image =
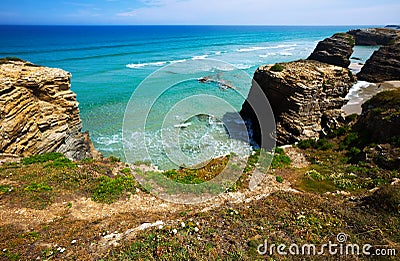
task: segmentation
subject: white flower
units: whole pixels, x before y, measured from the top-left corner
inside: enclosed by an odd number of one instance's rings
[[[183,221],[181,224],[182,228],[186,227],[185,226],[185,223]]]
[[[199,230],[198,226],[197,228],[196,226],[194,229],[195,232],[198,232]]]
[[[72,239],[71,244],[75,244],[77,241],[78,240],[73,240]]]
[[[163,225],[161,225],[157,228],[160,230],[163,229]]]
[[[177,234],[178,230],[177,232],[177,229],[174,229],[172,230],[173,234]]]

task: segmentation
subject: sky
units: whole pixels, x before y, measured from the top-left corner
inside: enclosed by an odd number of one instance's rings
[[[400,0],[394,0],[268,0],[79,0],[0,0],[0,24],[47,25],[191,25],[375,25],[400,24]]]

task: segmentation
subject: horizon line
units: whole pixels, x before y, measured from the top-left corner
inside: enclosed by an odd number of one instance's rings
[[[318,27],[339,26],[361,26],[382,27],[388,26],[393,24],[382,25],[372,24],[326,24],[322,25],[310,24],[0,24],[0,26],[255,26],[253,27],[260,26],[258,27],[267,26],[301,26]]]

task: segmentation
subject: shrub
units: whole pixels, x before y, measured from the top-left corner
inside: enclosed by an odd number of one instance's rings
[[[314,148],[316,145],[316,140],[312,139],[307,139],[309,140],[303,140],[299,142],[298,141],[297,147],[301,149],[303,149]]]
[[[277,64],[273,65],[270,69],[270,71],[277,72],[282,72],[284,69],[282,65],[280,64]]]
[[[133,193],[136,191],[135,182],[132,177],[118,176],[115,178],[111,178],[104,176],[99,178],[100,183],[95,187],[93,192],[92,199],[97,202],[110,204],[114,202],[120,198],[124,192],[129,192]]]
[[[285,155],[284,150],[280,148],[276,148],[274,156],[271,163],[271,168],[275,169],[277,168],[281,168],[289,166],[291,162],[291,159],[287,156]]]
[[[280,176],[276,176],[276,181],[279,183],[283,183],[283,178]]]
[[[112,163],[116,163],[121,161],[121,159],[117,157],[113,156],[110,156],[109,159],[111,162]]]
[[[53,161],[60,158],[64,157],[64,155],[60,153],[56,153],[52,152],[53,153],[47,153],[40,155],[35,155],[28,157],[22,159],[22,163],[25,165],[28,165],[36,163],[42,163],[50,161]]]
[[[73,169],[78,165],[65,157],[61,157],[54,160],[53,161],[46,164],[45,167],[63,168],[66,168]]]

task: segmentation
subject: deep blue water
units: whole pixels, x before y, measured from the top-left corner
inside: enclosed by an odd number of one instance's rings
[[[64,69],[72,73],[72,90],[77,93],[77,98],[80,103],[81,116],[84,130],[89,130],[96,147],[106,155],[122,156],[121,130],[125,108],[132,93],[147,76],[166,65],[207,58],[216,59],[227,62],[252,75],[255,69],[260,65],[306,58],[312,51],[317,42],[336,33],[359,27],[351,26],[314,27],[266,26],[0,26],[0,57],[9,56],[17,56],[37,64]],[[243,100],[216,88],[212,93],[224,95],[232,101],[234,108],[239,109]],[[182,95],[191,88],[186,86],[174,95]],[[245,93],[249,91],[250,81],[241,89]],[[359,55],[370,55],[369,50],[360,50]],[[152,87],[147,92],[152,93]],[[163,106],[159,110],[166,110]],[[204,88],[198,85],[198,89]]]

